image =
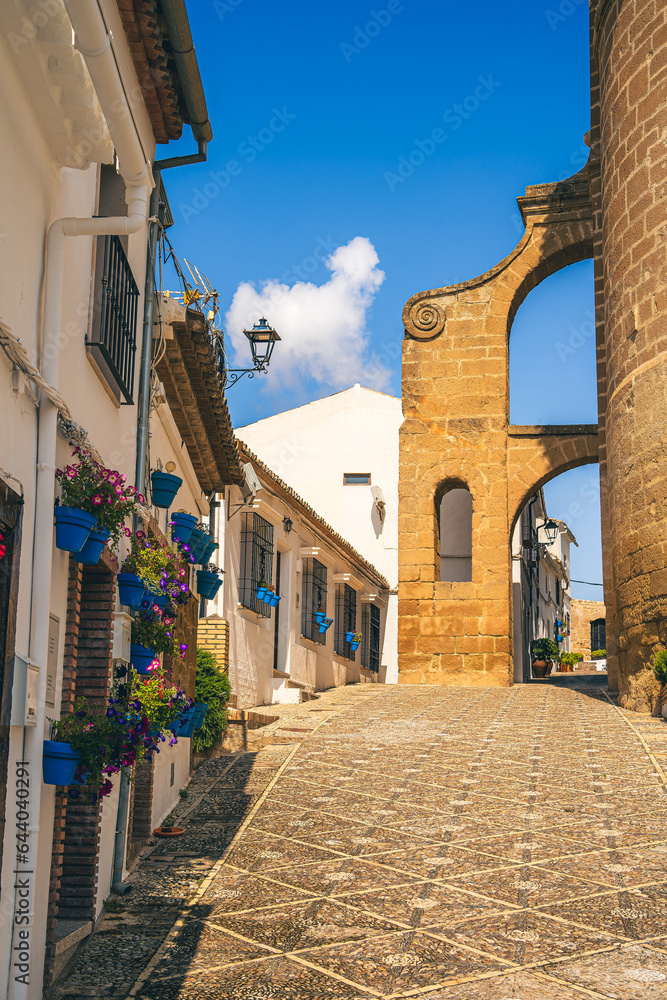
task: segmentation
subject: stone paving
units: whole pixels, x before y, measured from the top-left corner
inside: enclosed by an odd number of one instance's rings
[[[181,809],[187,833],[176,842],[161,842],[139,867],[123,913],[107,915],[52,994],[54,1000],[135,997],[139,1000],[298,1000],[424,997],[433,1000],[666,1000],[667,985],[667,725],[660,720],[619,711],[604,694],[605,677],[573,677],[501,690],[362,685],[326,692],[316,701],[282,710],[280,721],[251,735],[247,753],[207,761],[198,770]]]

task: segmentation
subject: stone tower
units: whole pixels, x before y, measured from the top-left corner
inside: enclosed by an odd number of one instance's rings
[[[603,480],[603,543],[607,608],[607,639],[610,669],[618,673],[620,704],[644,712],[656,707],[657,686],[648,667],[655,648],[667,646],[667,11],[664,4],[650,0],[598,0],[591,4],[592,144],[599,147],[599,169],[590,179],[596,222],[596,303],[600,393],[601,465]]]

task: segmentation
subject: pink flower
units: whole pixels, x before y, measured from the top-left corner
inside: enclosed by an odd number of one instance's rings
[[[137,493],[137,499],[140,504],[145,504],[145,499],[144,495],[139,493],[138,495]]]
[[[116,493],[118,494],[122,494],[123,492],[123,487],[120,485],[116,485],[115,490]]]
[[[144,539],[146,538],[146,534],[144,531],[140,530],[136,532],[136,537],[140,539]]]
[[[96,506],[97,505],[101,504],[103,501],[101,495],[97,495],[93,497],[93,502]]]
[[[119,478],[119,479],[121,483],[125,483],[127,478],[125,475],[121,475]]]
[[[158,669],[160,665],[159,660],[155,659],[154,659],[148,667],[147,669],[150,671],[154,671]],[[146,683],[148,682],[143,682]]]
[[[107,478],[108,482],[113,484],[117,482],[117,475],[113,474],[111,474],[107,476]]]
[[[125,536],[129,538],[132,537],[132,531],[127,528],[123,528]]]
[[[78,475],[77,470],[72,467],[70,467],[66,470],[67,472],[67,476],[70,478],[74,478]]]
[[[127,489],[127,493],[131,496],[132,496],[136,495],[137,491],[135,487],[133,486],[128,486]]]

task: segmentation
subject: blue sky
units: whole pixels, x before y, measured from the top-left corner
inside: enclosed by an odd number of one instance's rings
[[[164,176],[176,225],[170,234],[180,256],[195,262],[217,287],[236,345],[243,309],[266,301],[289,334],[272,379],[240,382],[228,395],[232,416],[238,426],[362,381],[400,396],[401,311],[414,292],[474,277],[504,257],[521,237],[521,227],[515,200],[528,184],[564,178],[582,167],[586,153],[582,139],[589,126],[587,4],[582,1],[468,5],[431,0],[292,0],[288,5],[262,0],[209,0],[188,5],[214,133],[207,164],[170,171]],[[553,277],[533,292],[517,315],[511,343],[511,418],[518,422],[596,422],[593,339],[586,334],[592,303],[591,265],[586,262]],[[573,527],[581,544],[574,557],[575,577],[599,581],[599,511],[588,505]],[[575,471],[546,489],[554,515],[565,512],[596,469]],[[323,262],[335,248],[349,246],[334,276]],[[405,162],[412,151],[422,149],[424,163],[410,171]],[[188,151],[193,141],[186,137],[168,151]],[[427,141],[436,127],[447,137],[437,145]],[[340,325],[346,320],[354,333],[346,338]],[[592,588],[582,588],[580,596],[596,596]],[[313,311],[304,323],[303,302]],[[301,324],[289,322],[299,308]]]

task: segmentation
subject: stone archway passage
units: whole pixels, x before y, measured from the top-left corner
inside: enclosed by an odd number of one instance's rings
[[[509,335],[515,314],[530,291],[550,274],[593,255],[594,226],[587,174],[583,171],[564,182],[530,187],[518,202],[527,231],[515,249],[489,272],[468,282],[420,293],[409,300],[404,309],[403,396],[404,421],[400,434],[399,539],[399,681],[406,683],[509,686],[513,683],[510,531],[524,501],[543,483],[568,469],[598,460],[597,426],[513,427],[509,424]],[[437,504],[447,482],[463,483],[472,495],[472,580],[441,581]]]

